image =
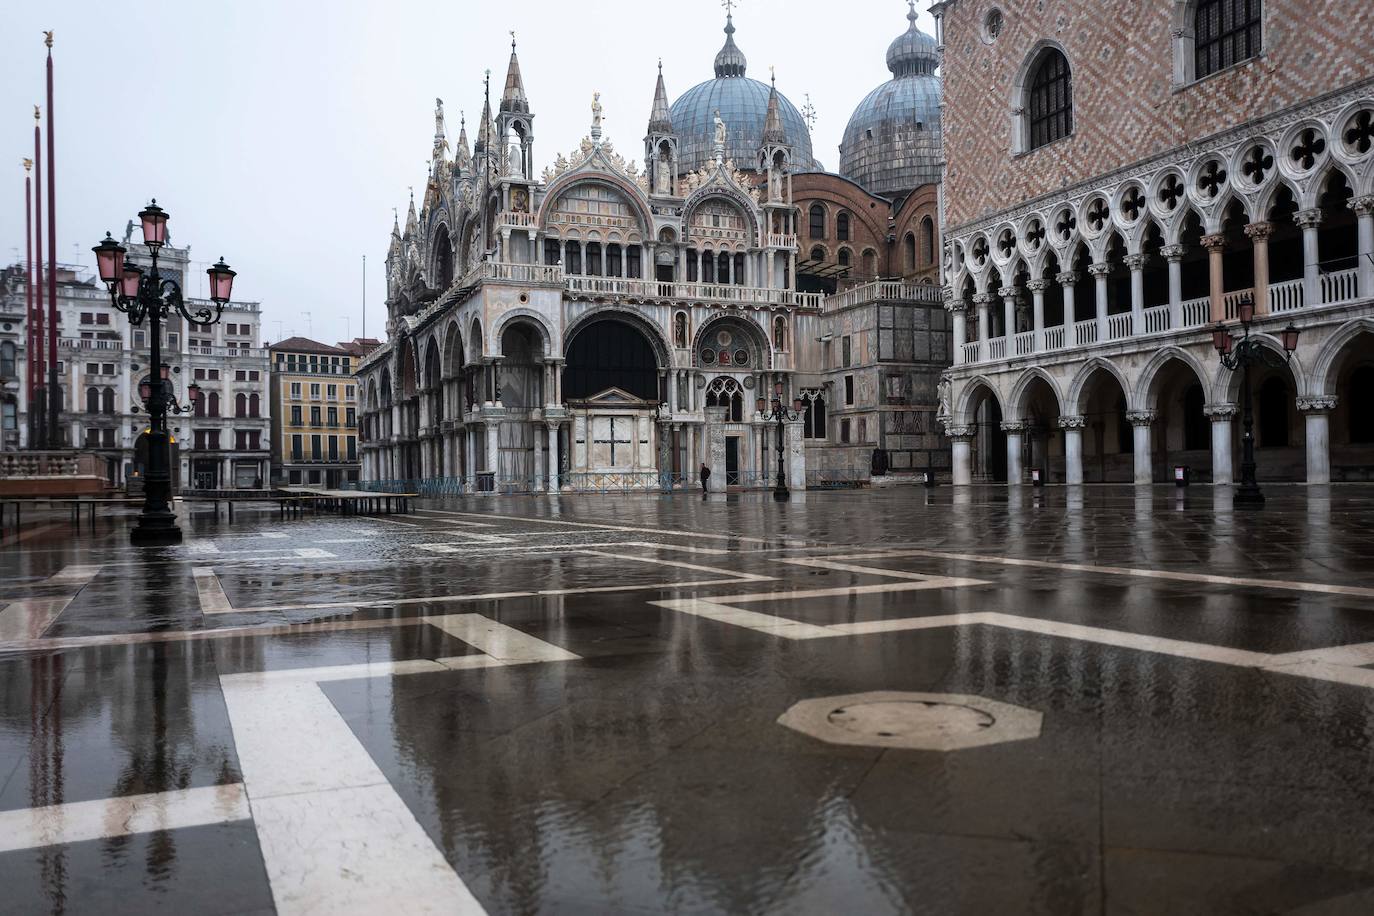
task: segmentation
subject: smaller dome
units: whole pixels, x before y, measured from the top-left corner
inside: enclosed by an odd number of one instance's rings
[[[938,64],[938,52],[936,42],[934,38],[918,29],[914,0],[909,0],[909,11],[907,17],[909,24],[908,30],[894,40],[889,46],[886,57],[887,68],[896,76],[903,76],[913,74],[933,74]]]

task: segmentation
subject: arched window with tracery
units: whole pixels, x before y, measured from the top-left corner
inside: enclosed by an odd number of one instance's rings
[[[707,391],[706,402],[706,407],[726,407],[725,421],[730,422],[743,422],[743,395],[740,383],[733,378],[718,375],[710,384]]]
[[[1262,0],[1198,0],[1194,16],[1194,55],[1195,77],[1199,79],[1259,54],[1262,47]]]
[[[825,238],[826,232],[826,214],[824,206],[819,203],[814,203],[809,210],[809,237],[815,239],[820,239]]]
[[[850,240],[850,215],[846,212],[841,212],[837,215],[836,222],[836,236],[837,240],[844,241]]]
[[[785,318],[779,316],[774,319],[773,326],[773,344],[776,351],[785,351],[788,349],[787,342],[787,323]]]
[[[1033,150],[1068,136],[1073,132],[1073,100],[1071,71],[1063,52],[1052,47],[1043,50],[1031,69],[1027,105],[1029,135],[1028,149]]]

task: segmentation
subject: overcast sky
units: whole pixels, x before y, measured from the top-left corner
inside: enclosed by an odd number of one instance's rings
[[[90,249],[108,229],[120,237],[126,223],[151,196],[169,211],[172,242],[190,245],[200,267],[188,293],[203,295],[203,268],[222,254],[238,272],[235,297],[263,303],[265,340],[295,334],[332,342],[363,334],[362,256],[367,256],[367,333],[381,337],[384,320],[383,264],[394,206],[404,215],[409,187],[423,188],[432,141],[434,99],[444,99],[452,142],[463,110],[475,125],[481,108],[483,70],[491,68],[494,98],[499,98],[515,29],[524,81],[534,113],[537,170],[575,147],[589,129],[591,92],[601,90],[607,134],[620,152],[639,161],[660,56],[670,99],[711,76],[725,21],[720,0],[657,4],[636,0],[500,3],[337,0],[94,3],[6,4],[4,53],[0,60],[0,171],[0,255],[7,264],[23,257],[23,158],[32,155],[32,105],[44,101],[42,29],[55,29],[59,261],[94,265]],[[749,77],[767,81],[769,64],[776,66],[779,89],[801,109],[808,93],[819,117],[812,135],[815,156],[833,171],[846,119],[862,96],[890,76],[883,61],[887,44],[907,26],[903,0],[742,0],[735,11],[736,42],[749,60]],[[921,28],[934,31],[921,2]]]

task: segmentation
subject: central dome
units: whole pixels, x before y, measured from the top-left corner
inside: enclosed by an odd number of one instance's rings
[[[735,28],[727,15],[726,42],[715,58],[715,79],[698,84],[685,92],[670,106],[671,121],[679,140],[679,171],[684,173],[709,165],[714,157],[714,117],[717,110],[727,129],[726,157],[742,169],[754,169],[766,122],[770,86],[746,76],[746,59],[733,40]],[[793,170],[802,171],[820,168],[812,157],[811,139],[804,119],[794,105],[779,92],[778,107],[787,142],[792,148]]]

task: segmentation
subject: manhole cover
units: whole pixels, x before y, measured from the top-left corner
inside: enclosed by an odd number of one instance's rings
[[[924,750],[948,751],[1039,737],[1042,717],[1038,711],[977,696],[896,692],[872,692],[861,694],[812,699],[799,702],[778,718],[779,724],[829,743]]]

